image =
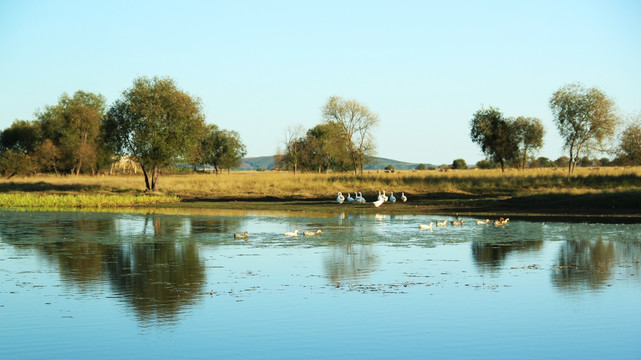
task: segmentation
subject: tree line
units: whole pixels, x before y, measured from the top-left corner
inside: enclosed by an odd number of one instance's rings
[[[563,86],[553,94],[548,102],[558,131],[564,142],[564,148],[569,155],[556,161],[568,167],[568,173],[572,173],[577,165],[584,164],[590,160],[584,154],[596,152],[613,154],[615,158],[613,163],[621,165],[641,165],[641,120],[638,118],[627,126],[620,135],[618,145],[612,146],[617,130],[621,124],[621,118],[616,114],[614,102],[604,93],[596,88],[587,88],[579,83],[572,83]],[[487,162],[491,161],[498,164],[504,170],[506,163],[511,163],[522,169],[529,163],[538,163],[531,160],[532,154],[542,147],[545,130],[540,119],[529,117],[506,118],[496,107],[478,109],[470,121],[470,135],[473,142],[477,143],[488,157]],[[548,166],[544,158],[538,158],[540,166]]]
[[[140,165],[145,177],[146,189],[155,190],[161,169],[181,163],[185,166],[212,166],[215,172],[238,166],[247,150],[238,133],[206,124],[200,100],[179,89],[171,78],[139,77],[108,109],[103,95],[79,91],[70,96],[64,93],[57,103],[35,113],[35,120],[17,120],[8,128],[0,132],[0,173],[5,176],[42,172],[47,173],[92,174],[112,168],[117,159],[127,156]],[[528,166],[567,166],[569,173],[590,161],[585,154],[608,151],[616,157],[612,163],[622,165],[641,165],[641,121],[638,116],[619,135],[617,146],[607,149],[621,124],[612,100],[599,90],[574,83],[562,87],[551,96],[549,105],[568,154],[555,162],[543,157],[535,158],[534,154],[542,147],[545,130],[540,119],[532,117],[505,117],[497,107],[482,108],[473,114],[470,124],[470,136],[488,158],[476,164],[481,168],[513,166],[522,169]],[[295,171],[352,171],[358,175],[375,154],[376,145],[372,132],[379,122],[379,116],[357,100],[331,96],[321,109],[321,123],[308,130],[298,126],[287,129],[283,149],[277,153],[276,162],[280,168]],[[452,168],[468,168],[463,159],[455,159]]]
[[[71,96],[63,94],[56,105],[46,106],[44,110],[36,112],[34,120],[16,120],[11,126],[0,133],[0,172],[5,176],[43,172],[78,174],[91,173],[111,168],[116,159],[127,156],[139,164],[144,174],[147,190],[155,190],[161,169],[179,163],[190,167],[212,165],[216,172],[238,166],[247,151],[237,132],[219,128],[215,125],[206,125],[200,100],[179,89],[171,78],[141,77],[134,80],[132,87],[124,91],[121,97],[107,109],[104,96],[79,90]]]

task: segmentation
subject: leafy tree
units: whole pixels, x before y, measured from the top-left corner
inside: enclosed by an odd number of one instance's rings
[[[32,153],[42,140],[42,132],[39,123],[31,121],[20,120],[16,120],[11,126],[0,133],[0,151],[2,151],[10,149],[24,153]]]
[[[546,157],[540,157],[538,158],[532,162],[531,166],[533,167],[537,167],[546,168],[553,167],[556,165],[553,161]]]
[[[570,159],[566,156],[561,156],[554,162],[557,167],[568,167],[570,162]]]
[[[378,115],[370,111],[368,107],[360,103],[353,99],[346,100],[336,96],[331,96],[321,110],[323,118],[326,123],[334,123],[340,128],[344,143],[349,155],[355,174],[358,174],[358,168],[363,174],[363,167],[375,153],[375,145],[372,134],[373,128],[378,124],[379,120]]]
[[[217,174],[221,168],[230,170],[232,168],[240,165],[242,157],[246,155],[246,148],[237,132],[220,129],[215,125],[207,125],[205,134],[200,142],[200,146],[198,150],[198,162],[201,164],[212,164]]]
[[[385,171],[394,172],[395,170],[394,166],[392,165],[387,165],[384,169]]]
[[[581,153],[584,149],[588,151],[595,149],[601,150],[605,141],[613,136],[619,119],[614,112],[614,102],[598,89],[594,88],[586,88],[577,82],[562,87],[554,93],[550,100],[550,107],[555,117],[555,121],[560,134],[565,141],[564,147],[569,151],[568,173],[572,173],[580,158]]]
[[[313,128],[308,130],[303,145],[303,166],[309,170],[321,172],[331,169],[341,171],[349,170],[349,155],[342,136],[340,127],[336,123],[330,122],[317,125]]]
[[[44,138],[49,138],[59,150],[60,154],[61,165],[65,171],[69,171],[73,174],[79,174],[82,168],[95,170],[99,152],[99,136],[100,122],[105,112],[105,98],[101,95],[82,91],[78,91],[71,97],[64,93],[60,98],[58,104],[46,107],[45,111],[37,114],[38,120],[42,128]]]
[[[426,166],[425,165],[421,163],[421,164],[418,165],[416,169],[417,170],[426,170]]]
[[[16,175],[22,175],[27,174],[33,171],[33,168],[31,159],[28,155],[21,151],[12,149],[8,149],[3,152],[0,156],[0,174],[9,178],[10,178]]]
[[[452,169],[468,169],[468,167],[464,159],[460,158],[455,160],[454,160],[452,164]]]
[[[492,169],[496,167],[496,164],[493,160],[489,159],[485,159],[481,160],[476,163],[476,167],[480,169]]]
[[[117,155],[129,155],[141,165],[145,178],[146,190],[156,191],[160,170],[179,161],[192,158],[205,125],[200,100],[191,96],[178,88],[171,78],[157,78],[140,77],[135,79],[131,88],[123,92],[121,99],[117,100],[109,110],[103,122],[102,127],[106,143]]]
[[[641,121],[637,120],[636,122],[629,124],[621,134],[619,144],[617,150],[617,162],[626,165],[641,165]]]
[[[518,153],[518,147],[513,134],[513,126],[504,118],[502,113],[496,108],[491,107],[487,109],[483,108],[475,113],[471,121],[471,140],[481,146],[482,151],[494,161],[500,163],[503,172],[505,167],[505,162],[510,160],[516,157]]]
[[[519,116],[512,122],[513,132],[518,148],[519,167],[524,170],[527,162],[529,152],[540,149],[543,145],[543,138],[545,130],[540,119],[532,117],[527,117]]]
[[[50,139],[46,139],[34,150],[33,157],[36,165],[39,170],[45,172],[54,172],[58,175],[58,169],[60,158],[60,152],[58,148],[53,143]]]

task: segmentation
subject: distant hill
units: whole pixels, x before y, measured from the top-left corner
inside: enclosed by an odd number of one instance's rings
[[[263,156],[259,157],[247,157],[242,159],[242,164],[237,168],[232,169],[234,170],[257,170],[258,168],[268,170],[274,169],[274,162],[275,164],[274,156]],[[384,158],[374,157],[371,163],[364,168],[367,170],[383,170],[386,166],[391,165],[397,170],[409,170],[414,169],[420,164],[416,163],[411,163],[405,162]],[[432,164],[424,163],[427,167]]]

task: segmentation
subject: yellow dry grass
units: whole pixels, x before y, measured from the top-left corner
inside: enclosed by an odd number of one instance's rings
[[[327,197],[340,191],[345,194],[356,191],[366,194],[377,194],[379,190],[393,191],[397,194],[457,193],[476,194],[529,194],[567,192],[575,194],[608,191],[641,190],[641,167],[606,167],[602,168],[579,168],[569,177],[566,169],[531,169],[523,171],[508,169],[503,173],[499,170],[409,171],[391,173],[373,171],[367,172],[362,176],[355,176],[350,173],[331,173],[327,174],[278,172],[236,172],[217,174],[161,175],[158,184],[158,191],[163,194],[185,197],[228,198],[258,198],[262,197],[295,198],[312,198]],[[144,179],[142,175],[67,176],[40,175],[0,180],[0,192],[15,192],[123,194],[139,194],[144,192]]]

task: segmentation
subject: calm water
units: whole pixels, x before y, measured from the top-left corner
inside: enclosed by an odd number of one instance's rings
[[[430,216],[356,216],[332,215],[286,216],[274,213],[211,213],[190,215],[0,211],[0,359],[31,359],[263,358],[294,359],[308,358],[561,359],[641,359],[641,225],[548,223],[513,221],[502,227],[478,226],[469,218],[464,226],[418,231],[418,224],[449,218]],[[283,236],[284,231],[319,229],[324,231],[322,236],[290,238]],[[250,231],[248,241],[233,238],[232,233]]]

